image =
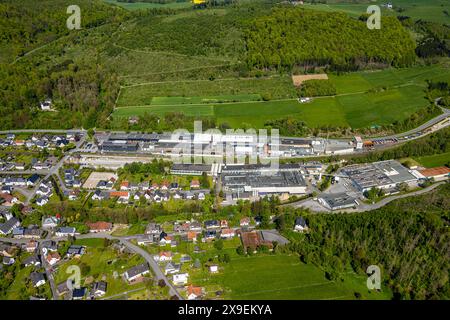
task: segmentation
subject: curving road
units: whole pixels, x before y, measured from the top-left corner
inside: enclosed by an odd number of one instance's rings
[[[177,296],[180,301],[184,299],[177,290],[176,288],[169,280],[161,270],[158,264],[153,258],[150,253],[128,241],[127,240],[135,237],[121,237],[113,236],[109,234],[105,233],[90,233],[76,236],[77,239],[89,239],[96,238],[114,240],[118,240],[131,251],[142,256],[146,261],[149,265],[153,272],[157,281],[164,280],[169,288],[169,292],[171,296]],[[3,242],[15,244],[22,244],[27,243],[30,239],[25,239],[3,238],[0,237],[0,242]],[[47,267],[45,268],[47,275],[47,277],[50,281],[51,286],[54,298],[57,299],[56,291],[56,287],[54,283],[52,284],[53,277]],[[66,238],[56,238],[50,238],[54,241],[66,240]],[[37,241],[40,243],[50,239],[38,239]]]

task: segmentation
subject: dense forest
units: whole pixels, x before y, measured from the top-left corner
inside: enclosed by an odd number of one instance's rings
[[[111,111],[119,89],[116,77],[104,66],[98,64],[92,57],[81,62],[76,62],[71,58],[47,67],[41,62],[32,63],[21,61],[21,57],[33,50],[58,42],[70,44],[81,41],[85,31],[110,23],[118,23],[128,16],[126,12],[98,1],[81,0],[77,1],[37,1],[23,0],[20,5],[15,1],[0,2],[0,24],[2,31],[0,38],[0,106],[0,129],[45,127],[54,128],[92,127],[105,122]],[[70,16],[66,13],[67,5],[79,4],[82,14],[81,24],[82,30],[69,31],[66,26],[66,19]],[[52,99],[56,112],[39,112],[39,102],[47,98]]]
[[[337,68],[348,67],[353,70],[355,66],[363,67],[371,63],[383,63],[387,65],[400,66],[411,65],[415,60],[415,44],[407,31],[396,18],[386,17],[382,19],[383,28],[378,30],[368,30],[365,21],[353,19],[342,13],[329,13],[298,9],[276,8],[271,15],[255,19],[249,27],[245,35],[247,50],[247,62],[250,67],[267,68],[285,68],[290,69],[296,65],[304,65],[333,66]]]
[[[450,265],[450,232],[448,228],[450,221],[450,185],[446,184],[426,195],[399,200],[373,212],[345,214],[310,214],[299,211],[287,210],[277,219],[278,228],[288,234],[292,242],[284,251],[299,253],[301,262],[316,264],[324,269],[327,278],[338,281],[348,269],[364,275],[368,265],[378,265],[381,269],[382,278],[385,285],[391,288],[394,294],[394,299],[450,299],[449,275]],[[298,214],[306,216],[310,232],[304,235],[294,235],[290,232],[295,218]]]

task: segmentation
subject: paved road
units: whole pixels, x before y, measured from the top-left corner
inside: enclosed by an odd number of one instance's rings
[[[364,203],[359,206],[354,210],[352,211],[357,212],[363,212],[378,209],[382,207],[395,200],[409,197],[423,194],[431,191],[438,187],[446,182],[442,181],[444,182],[439,182],[432,185],[426,188],[416,191],[405,194],[399,195],[395,195],[391,197],[384,198],[378,202],[377,202],[373,204],[366,204]]]
[[[320,207],[321,210],[315,210],[322,212],[364,212],[373,210],[378,209],[382,207],[395,200],[409,197],[423,194],[431,191],[443,184],[447,182],[443,181],[434,184],[426,188],[405,194],[398,195],[394,195],[389,197],[384,198],[381,200],[373,204],[369,204],[363,203],[359,205],[356,209],[350,209],[338,210],[332,211],[322,206],[316,201],[312,200],[312,198],[305,199],[295,202],[283,205],[284,206],[291,206],[296,208],[303,207],[306,202],[310,202],[312,201],[314,205]]]
[[[180,300],[184,299],[179,293],[175,287],[164,274],[161,270],[159,266],[150,254],[146,251],[138,246],[135,245],[128,241],[127,239],[139,237],[140,235],[131,236],[127,237],[119,237],[113,236],[109,234],[103,233],[90,233],[88,234],[79,235],[75,238],[80,239],[99,238],[103,239],[118,240],[129,249],[133,252],[142,256],[147,262],[153,271],[154,274],[157,281],[163,279],[166,283],[169,288],[169,292],[171,296],[176,295]],[[51,286],[54,300],[58,299],[58,296],[56,292],[56,286],[52,275],[46,262],[44,261],[42,262],[45,263],[45,270]],[[0,238],[0,242],[5,242],[15,244],[23,244],[28,242],[28,239]],[[52,238],[53,241],[57,241],[66,240],[66,238]],[[50,239],[39,239],[38,242],[40,243]],[[43,257],[42,251],[41,256]]]
[[[54,279],[54,277],[51,271],[51,267],[48,263],[44,257],[43,251],[42,249],[41,242],[39,245],[40,256],[41,255],[42,264],[45,270],[47,281],[49,282],[52,294],[52,299],[54,300],[58,300],[59,298],[58,294],[57,293],[57,288]]]
[[[134,252],[142,256],[147,262],[152,269],[155,276],[156,280],[160,280],[163,279],[169,287],[169,292],[171,296],[176,295],[181,301],[183,298],[161,270],[159,266],[150,254],[146,251],[138,246],[135,245],[128,241],[126,237],[116,237],[109,234],[101,233],[91,233],[88,234],[77,236],[78,239],[87,238],[106,238],[112,240],[118,240],[129,249]]]

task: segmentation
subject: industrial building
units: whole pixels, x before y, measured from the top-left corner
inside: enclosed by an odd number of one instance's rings
[[[345,209],[352,208],[358,205],[359,205],[358,201],[353,197],[344,192],[344,193],[325,194],[321,194],[318,198],[319,203],[330,210],[340,210]]]
[[[135,152],[139,149],[139,145],[137,142],[133,142],[121,140],[117,140],[111,141],[107,140],[109,141],[104,141],[101,147],[102,152]]]
[[[247,171],[242,167],[242,171],[235,171],[225,170],[226,166],[222,170],[222,183],[224,190],[233,194],[239,198],[241,198],[240,194],[247,197],[251,194],[254,198],[274,195],[281,196],[287,196],[295,194],[306,194],[306,183],[302,175],[299,170],[285,171],[280,171],[264,172],[263,170]]]
[[[341,172],[349,177],[356,188],[362,192],[367,191],[375,187],[376,188],[388,190],[396,188],[399,184],[404,183],[412,185],[418,181],[417,177],[412,174],[412,172],[395,160],[388,160],[379,162],[356,165],[353,165],[343,168]]]
[[[196,176],[200,176],[204,173],[210,176],[217,176],[220,172],[221,168],[221,164],[173,164],[170,171],[174,175],[181,175]]]

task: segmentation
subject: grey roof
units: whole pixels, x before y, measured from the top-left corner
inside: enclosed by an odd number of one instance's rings
[[[15,226],[19,223],[20,223],[18,219],[14,217],[11,218],[5,222],[6,223],[0,224],[0,231],[5,234],[6,234],[10,233]]]
[[[334,210],[338,209],[351,207],[355,205],[356,203],[356,199],[346,193],[337,193],[333,194],[321,194],[318,199],[322,199],[330,209]]]
[[[127,277],[130,278],[141,274],[149,271],[149,267],[148,267],[147,263],[143,263],[133,267],[126,271]]]
[[[403,166],[398,162],[394,160],[389,160],[378,162],[365,164],[361,164],[349,166],[342,169],[342,173],[347,174],[360,189],[368,189],[374,187],[380,187],[392,184],[397,184],[402,182],[406,182],[416,180],[416,177],[409,172],[408,169]]]
[[[44,280],[45,282],[45,278],[44,273],[37,272],[33,272],[30,274],[30,278],[34,285],[35,285],[40,281]]]
[[[65,234],[73,233],[77,230],[73,227],[61,227],[57,229],[57,232]]]
[[[295,220],[295,225],[298,225],[304,227],[306,226],[306,222],[304,218],[302,217],[297,217]]]
[[[33,255],[29,257],[24,260],[23,263],[24,265],[28,265],[33,264],[35,265],[39,263],[39,264],[41,263],[40,258],[38,255]]]
[[[98,281],[100,282],[95,282],[93,286],[93,290],[94,292],[98,291],[105,292],[106,294],[107,284],[105,281]]]

